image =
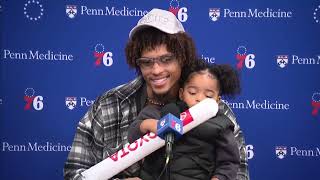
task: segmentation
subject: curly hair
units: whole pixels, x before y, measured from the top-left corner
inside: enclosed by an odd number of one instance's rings
[[[184,71],[181,77],[180,83],[181,87],[184,87],[190,80],[194,74],[206,72],[217,78],[219,85],[218,83],[219,91],[219,95],[222,96],[234,97],[239,94],[240,94],[241,90],[240,81],[240,76],[237,70],[236,70],[229,65],[227,64],[220,64],[222,65],[208,63],[201,59],[197,59],[196,61],[195,59],[193,66]]]
[[[128,42],[126,46],[125,51],[127,62],[130,68],[135,68],[137,73],[141,74],[140,68],[136,63],[136,59],[141,57],[143,51],[150,50],[154,50],[158,46],[162,45],[166,45],[168,51],[174,54],[183,69],[186,67],[191,66],[193,62],[196,57],[196,50],[194,42],[190,36],[186,32],[182,32],[175,34],[168,34],[161,31],[155,28],[151,27],[146,27],[137,31]]]

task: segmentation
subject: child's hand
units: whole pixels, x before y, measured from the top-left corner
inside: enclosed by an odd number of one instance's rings
[[[214,177],[212,177],[211,180],[220,180],[218,178]]]
[[[158,120],[154,119],[147,119],[143,120],[140,126],[140,131],[144,134],[148,132],[152,132],[156,134],[157,132],[157,124]]]

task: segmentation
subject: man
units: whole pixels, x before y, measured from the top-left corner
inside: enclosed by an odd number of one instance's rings
[[[196,58],[196,50],[193,40],[186,34],[182,25],[171,12],[158,9],[154,9],[140,19],[136,27],[131,30],[129,36],[129,41],[126,46],[126,55],[128,66],[137,70],[138,77],[126,84],[121,85],[106,92],[98,98],[78,124],[77,131],[67,160],[64,169],[64,179],[81,179],[81,173],[121,149],[128,142],[127,135],[128,126],[133,122],[140,111],[145,105],[150,104],[161,106],[177,98],[178,97],[179,81],[181,74],[185,68],[192,66],[193,62]],[[241,132],[238,127],[235,135],[239,141],[239,147],[241,150],[243,160],[242,164],[244,168],[239,170],[239,178],[242,173],[247,180],[247,162],[244,149],[245,147]],[[137,163],[120,173],[113,178],[121,178],[134,177],[138,176],[139,164]],[[225,112],[232,120],[235,124],[235,119],[233,114],[228,107],[224,104]]]

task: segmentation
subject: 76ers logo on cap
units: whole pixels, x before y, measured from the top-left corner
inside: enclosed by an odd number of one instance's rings
[[[275,148],[276,154],[279,159],[283,159],[287,153],[287,147],[283,146],[276,146]]]

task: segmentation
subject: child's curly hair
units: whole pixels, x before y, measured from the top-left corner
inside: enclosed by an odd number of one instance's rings
[[[222,65],[208,63],[201,59],[196,59],[191,67],[182,72],[182,74],[180,82],[181,87],[184,87],[189,81],[195,73],[204,73],[202,72],[210,73],[212,76],[217,78],[219,85],[218,83],[219,91],[219,95],[222,96],[234,97],[239,94],[240,94],[241,90],[239,74],[238,71],[231,67],[230,65],[226,64],[220,64]]]

